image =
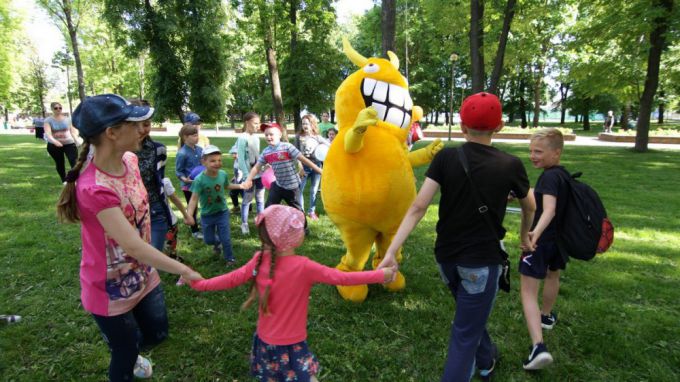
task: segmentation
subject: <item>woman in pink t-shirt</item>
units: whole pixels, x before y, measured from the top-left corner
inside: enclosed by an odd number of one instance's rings
[[[251,294],[242,307],[247,308],[254,300],[259,299],[259,316],[251,356],[251,374],[260,381],[315,381],[319,368],[317,359],[306,344],[308,303],[311,288],[316,282],[337,285],[355,285],[388,282],[394,275],[394,268],[361,272],[343,272],[317,263],[306,257],[295,254],[295,248],[301,245],[304,239],[304,213],[294,208],[281,205],[272,205],[255,218],[263,249],[257,252],[249,262],[233,272],[207,280],[191,282],[191,287],[200,291],[229,289],[251,281]]]
[[[63,190],[57,207],[60,220],[70,222],[81,222],[82,258],[80,266],[81,298],[84,309],[91,313],[111,351],[109,374],[110,381],[130,381],[135,376],[142,378],[151,377],[151,364],[146,358],[139,356],[139,350],[159,343],[167,337],[168,329],[167,315],[163,293],[156,268],[179,275],[188,280],[202,280],[201,276],[187,266],[166,256],[150,245],[150,211],[148,197],[140,175],[136,157],[132,152],[138,150],[142,130],[140,122],[151,117],[154,109],[147,106],[134,106],[118,95],[106,94],[86,98],[74,111],[73,122],[86,142],[77,163],[66,177],[67,185]],[[90,144],[95,148],[91,161],[87,161]]]

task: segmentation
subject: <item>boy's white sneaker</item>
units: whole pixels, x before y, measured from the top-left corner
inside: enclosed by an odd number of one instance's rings
[[[245,222],[241,224],[241,230],[243,235],[249,235],[249,228],[248,223],[245,223]]]
[[[138,355],[133,371],[134,376],[141,379],[146,379],[151,378],[152,374],[152,365],[150,361],[146,358]]]

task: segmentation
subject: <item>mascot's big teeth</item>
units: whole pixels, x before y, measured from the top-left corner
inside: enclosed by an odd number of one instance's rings
[[[413,104],[409,94],[407,90],[399,86],[376,80],[369,78],[365,78],[361,87],[366,106],[373,106],[378,112],[379,119],[397,126],[401,128],[409,128],[411,119],[411,111]]]

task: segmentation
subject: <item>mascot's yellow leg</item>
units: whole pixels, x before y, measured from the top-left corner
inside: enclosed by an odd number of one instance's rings
[[[377,234],[376,231],[361,224],[346,220],[341,223],[335,222],[340,229],[342,238],[347,248],[346,254],[342,257],[341,262],[336,268],[343,271],[348,272],[362,271],[369,257],[371,248]],[[368,285],[343,286],[335,286],[343,299],[358,303],[362,302],[366,299],[368,292]]]
[[[377,249],[372,261],[373,268],[376,268],[382,260],[395,234],[388,234],[380,233],[376,239]],[[404,275],[399,271],[394,281],[383,286],[388,290],[394,292],[404,290],[406,283]],[[396,259],[400,265],[402,261],[402,249],[400,248],[397,253]]]

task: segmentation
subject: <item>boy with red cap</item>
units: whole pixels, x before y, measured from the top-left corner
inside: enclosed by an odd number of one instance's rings
[[[267,207],[273,204],[279,204],[283,199],[290,206],[302,211],[302,207],[299,202],[300,198],[300,185],[301,181],[298,172],[298,160],[308,167],[319,174],[323,171],[306,157],[293,145],[287,142],[281,142],[281,138],[283,131],[282,127],[277,123],[261,123],[260,130],[264,133],[266,141],[268,145],[261,154],[256,164],[251,170],[247,178],[242,184],[242,189],[249,189],[252,185],[252,180],[265,164],[269,164],[273,169],[276,181],[272,183],[265,206]]]
[[[478,367],[482,379],[490,379],[498,357],[498,351],[485,328],[498,290],[504,255],[500,241],[506,233],[502,225],[509,193],[514,192],[520,203],[522,212],[520,237],[523,245],[530,243],[528,234],[536,205],[529,192],[529,181],[523,164],[520,159],[491,146],[492,135],[503,128],[501,104],[495,95],[483,92],[468,97],[461,107],[461,128],[467,142],[460,147],[443,149],[434,158],[426,174],[425,180],[415,200],[407,212],[380,266],[397,266],[396,253],[408,236],[425,214],[430,203],[437,191],[441,188],[435,255],[442,279],[450,290],[457,303],[442,381],[469,381]],[[463,167],[466,161],[468,171]]]

